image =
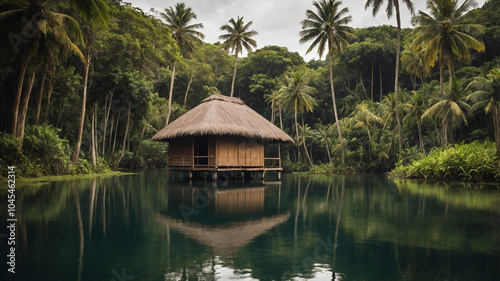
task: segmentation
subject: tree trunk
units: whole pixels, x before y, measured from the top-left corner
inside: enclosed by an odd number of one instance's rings
[[[109,119],[109,115],[111,110],[112,100],[114,92],[111,92],[109,103],[109,107],[105,101],[105,113],[104,128],[103,137],[102,150],[102,154],[104,158],[105,152],[105,145],[107,128],[107,124]],[[106,108],[107,106],[107,110]]]
[[[171,113],[171,106],[173,95],[173,90],[175,75],[176,65],[176,61],[174,61],[172,68],[172,73],[171,78],[169,95],[168,108],[167,116],[166,121],[166,126],[167,124],[168,126]]]
[[[380,78],[379,76],[380,82],[380,96],[379,101],[381,101],[383,96],[383,88],[382,77],[382,73],[381,62],[379,65],[379,74]]]
[[[371,101],[374,101],[374,72],[373,61],[372,59],[371,70]]]
[[[360,77],[359,77],[361,85],[362,85],[363,90],[365,94],[366,99],[368,99],[368,96],[367,91],[363,82],[362,75],[361,71],[360,73]]]
[[[233,97],[235,81],[236,74],[237,70],[238,54],[239,51],[237,47],[235,57],[235,64],[233,74],[231,90],[230,97]]]
[[[283,130],[282,114],[282,111],[283,110],[279,109],[280,124],[280,129]]]
[[[35,121],[35,125],[37,125],[39,124],[41,109],[43,95],[45,82],[48,69],[48,66],[45,66],[44,69],[41,80],[41,83],[38,96],[37,103],[37,107]]]
[[[48,117],[50,109],[50,103],[51,95],[53,90],[55,70],[56,70],[55,63],[54,59],[53,59],[49,67],[50,67],[49,76],[49,83],[47,93],[47,99],[46,108],[45,110],[43,122],[46,123],[48,123]]]
[[[397,51],[396,58],[395,81],[395,99],[396,115],[398,131],[399,139],[399,157],[401,156],[402,150],[402,142],[403,144],[402,136],[400,120],[399,115],[399,105],[398,96],[399,64],[400,60],[401,38],[401,22],[399,6],[399,1],[394,1],[395,11],[396,9],[397,29]]]
[[[84,83],[83,88],[82,105],[81,118],[79,128],[76,145],[75,146],[75,150],[72,159],[73,164],[77,163],[79,159],[80,149],[82,140],[83,130],[85,118],[86,103],[87,95],[87,89],[89,70],[91,58],[91,54],[90,50],[87,50],[87,54],[86,58],[84,76]]]
[[[326,140],[325,140],[326,147],[328,158],[330,164],[331,162],[331,157],[330,150],[328,145],[328,141]]]
[[[494,132],[496,147],[496,153],[499,158],[500,156],[500,104],[498,104],[493,110],[492,114],[493,116]]]
[[[119,112],[116,120],[115,127],[115,134],[113,142],[112,153],[114,155],[116,143],[117,136],[118,130],[119,120],[121,112],[120,110]]]
[[[12,123],[11,128],[11,132],[14,137],[17,136],[18,119],[20,102],[21,98],[24,81],[24,78],[27,66],[29,60],[27,57],[22,60],[18,81],[18,84],[13,106],[14,108]]]
[[[124,137],[122,147],[122,151],[120,156],[116,164],[116,168],[118,168],[120,163],[124,156],[125,152],[126,143],[129,130],[130,117],[131,113],[131,103],[129,103],[128,108],[128,112],[126,128]]]
[[[417,122],[417,125],[419,137],[419,142],[422,154],[423,155],[425,156],[425,150],[422,136],[421,129],[421,122]]]
[[[32,73],[28,81],[27,87],[24,94],[20,105],[20,109],[18,118],[18,122],[16,132],[16,137],[22,140],[24,138],[25,124],[28,106],[31,93],[33,86],[36,73],[36,69],[37,68],[33,69]]]
[[[310,156],[306,145],[305,132],[305,128],[303,114],[302,115],[302,139],[303,145],[305,152],[307,158],[311,166],[312,164],[313,166],[313,162]]]
[[[297,149],[297,161],[300,161],[300,153],[299,138],[298,129],[297,112],[297,105],[295,105],[294,117],[295,119],[295,125],[296,137],[297,145],[296,143]]]
[[[341,145],[342,153],[342,165],[346,164],[345,163],[345,151],[342,138],[340,126],[338,118],[336,103],[335,96],[333,81],[332,60],[332,55],[333,54],[329,53],[329,68],[330,82],[332,97],[334,113],[337,129],[338,130],[339,144]]]
[[[443,122],[442,131],[443,137],[442,142],[443,148],[447,146],[448,144],[448,122]]]
[[[184,103],[183,107],[186,108],[187,100],[188,93],[193,80],[193,75],[191,74],[189,78],[187,88],[186,90],[184,99]]]
[[[92,112],[91,123],[91,161],[94,166],[96,165],[96,151],[94,133],[95,135],[95,116],[96,112],[95,107],[96,104],[94,104],[94,108]]]

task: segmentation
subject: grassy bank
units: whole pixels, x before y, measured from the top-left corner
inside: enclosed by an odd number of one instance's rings
[[[414,161],[407,165],[399,165],[389,173],[393,177],[445,180],[452,180],[470,182],[500,182],[500,160],[496,153],[495,143],[487,141],[483,142],[476,141],[469,144],[459,144],[444,150],[435,150],[422,159]]]
[[[60,181],[67,181],[87,179],[102,178],[106,178],[116,176],[130,175],[134,175],[135,173],[122,172],[116,171],[107,171],[109,172],[86,174],[71,175],[67,175],[53,176],[55,175],[47,176],[42,176],[34,178],[28,177],[16,177],[16,188],[23,187],[33,186],[37,186],[42,185],[49,182]],[[0,177],[0,189],[7,188],[7,179],[3,177]]]

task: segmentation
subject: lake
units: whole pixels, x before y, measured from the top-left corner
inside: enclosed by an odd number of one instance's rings
[[[452,187],[441,184],[392,181],[380,176],[354,176],[310,177],[285,174],[281,183],[261,181],[213,184],[204,182],[168,181],[166,169],[110,178],[50,183],[39,187],[16,189],[16,274],[7,272],[7,189],[0,190],[0,257],[1,280],[108,280],[112,281],[135,280],[448,280],[500,280],[500,192],[488,190],[473,191],[459,184]]]

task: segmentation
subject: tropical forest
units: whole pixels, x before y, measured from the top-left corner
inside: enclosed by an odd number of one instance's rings
[[[350,11],[338,0],[311,1],[310,6],[297,21],[303,27],[296,39],[320,58],[307,61],[297,52],[290,51],[286,46],[258,45],[252,19],[235,15],[220,26],[219,42],[204,42],[203,25],[196,17],[205,11],[196,11],[184,3],[165,2],[164,10],[145,11],[121,0],[66,0],[62,1],[2,0],[0,6],[1,41],[0,74],[0,168],[5,178],[9,166],[15,166],[17,176],[29,178],[50,175],[70,175],[166,168],[168,159],[168,143],[150,141],[153,135],[213,94],[236,97],[292,137],[294,142],[279,147],[285,172],[320,174],[389,174],[395,177],[436,179],[494,183],[500,180],[500,0],[487,0],[482,7],[473,0],[428,0],[426,11],[415,10],[411,1],[363,0],[363,7],[374,14],[387,14],[394,24],[352,29]],[[410,28],[401,28],[399,13],[405,8],[413,14]]]

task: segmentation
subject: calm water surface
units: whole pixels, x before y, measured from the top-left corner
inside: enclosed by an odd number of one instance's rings
[[[7,273],[6,252],[7,191],[0,190],[0,280],[108,280],[112,281],[139,280],[421,280],[500,280],[500,193],[489,191],[471,191],[461,188],[448,188],[442,185],[395,182],[376,176],[304,177],[285,175],[281,184],[250,183],[215,187],[205,183],[168,182],[166,170],[112,178],[53,183],[34,188],[18,188],[17,193],[17,233],[16,274]]]

